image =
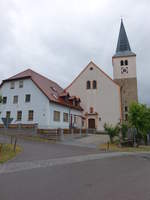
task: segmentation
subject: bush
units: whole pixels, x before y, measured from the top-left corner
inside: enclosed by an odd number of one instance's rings
[[[120,129],[118,125],[115,126],[107,124],[106,122],[104,125],[104,129],[109,136],[110,138],[110,142],[113,143],[114,141],[114,137],[119,135]]]
[[[128,128],[128,124],[124,122],[121,124],[121,128],[119,129],[121,129],[122,141],[123,139],[124,141],[127,136]]]

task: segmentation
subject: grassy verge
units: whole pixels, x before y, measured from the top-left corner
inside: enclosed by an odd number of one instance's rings
[[[119,147],[118,145],[114,144],[110,144],[109,146],[109,150],[107,151],[111,151],[115,152],[113,151],[118,152],[150,152],[150,146],[139,146],[138,148],[136,147]],[[103,144],[101,145],[100,146],[100,150],[107,150],[107,144]]]
[[[21,147],[17,145],[16,148],[16,152],[14,152],[13,147],[13,145],[9,144],[3,144],[2,151],[0,153],[0,164],[1,164],[11,159],[16,156],[16,155],[22,151],[22,148]]]

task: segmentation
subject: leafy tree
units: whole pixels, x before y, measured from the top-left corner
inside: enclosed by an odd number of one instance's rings
[[[147,138],[147,134],[150,129],[150,107],[149,109],[146,105],[137,103],[136,104],[135,102],[131,104],[129,108],[129,121],[132,127],[135,127],[137,132],[136,139],[138,144],[141,140],[143,138],[146,144]]]
[[[110,142],[113,143],[114,141],[114,137],[119,135],[120,129],[118,125],[115,126],[107,124],[106,122],[104,125],[104,129],[109,136],[110,138]]]
[[[127,136],[128,128],[128,124],[125,122],[123,122],[120,126],[120,127],[121,132],[122,136],[123,141]]]

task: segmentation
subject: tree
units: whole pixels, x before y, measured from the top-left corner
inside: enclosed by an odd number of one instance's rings
[[[123,141],[127,136],[128,128],[128,124],[125,122],[123,122],[120,126],[120,127],[121,132],[122,136]]]
[[[115,126],[107,124],[106,122],[104,125],[104,129],[109,136],[110,138],[110,142],[113,143],[114,141],[114,137],[119,135],[120,129],[118,125]]]
[[[143,138],[146,144],[147,138],[147,133],[149,132],[150,128],[150,107],[149,109],[146,105],[134,102],[134,103],[131,104],[129,108],[129,123],[130,123],[132,127],[136,128],[137,133],[136,137],[138,145],[141,140]]]

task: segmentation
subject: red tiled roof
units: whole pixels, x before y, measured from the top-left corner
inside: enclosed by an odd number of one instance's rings
[[[79,106],[72,106],[74,105],[69,102],[66,102],[62,97],[61,99],[61,94],[63,94],[65,93],[64,89],[59,86],[56,82],[52,81],[36,72],[30,69],[28,69],[11,77],[7,79],[2,82],[1,86],[6,82],[21,79],[26,79],[28,78],[32,80],[35,84],[43,93],[51,102],[53,102],[69,107],[79,110],[81,110],[83,109]]]

